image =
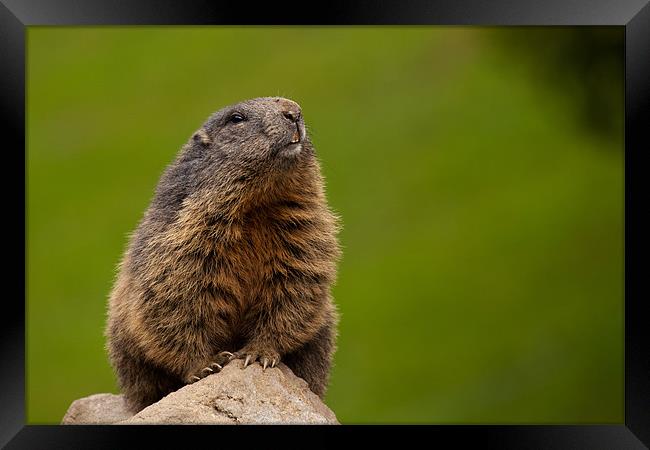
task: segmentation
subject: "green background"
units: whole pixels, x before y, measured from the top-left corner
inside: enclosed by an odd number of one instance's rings
[[[28,423],[58,423],[72,400],[95,393],[118,391],[104,348],[103,331],[107,299],[126,240],[148,204],[160,174],[186,140],[215,109],[251,97],[281,95],[300,102],[321,161],[331,205],[344,219],[340,237],[344,253],[333,294],[341,312],[339,346],[326,401],[343,423],[619,423],[623,421],[623,266],[622,29],[399,27],[346,28],[124,27],[28,28],[27,180],[27,415]]]

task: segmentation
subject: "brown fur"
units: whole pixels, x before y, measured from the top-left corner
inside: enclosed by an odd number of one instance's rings
[[[108,350],[122,390],[132,410],[139,410],[207,372],[201,370],[214,362],[225,363],[220,352],[231,351],[238,357],[270,365],[282,359],[297,375],[305,379],[316,394],[324,396],[335,345],[337,313],[330,296],[330,285],[334,282],[339,249],[336,238],[337,219],[327,206],[319,165],[301,121],[296,126],[281,115],[289,108],[300,110],[294,102],[276,97],[251,100],[216,112],[190,140],[162,178],[155,197],[126,249],[110,299],[107,328]],[[303,131],[302,149],[297,156],[283,156],[282,150],[297,126]],[[246,123],[233,124],[226,121],[233,110],[243,110],[250,116]]]

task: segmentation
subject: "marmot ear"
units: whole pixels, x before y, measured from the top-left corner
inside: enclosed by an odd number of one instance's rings
[[[210,145],[212,141],[207,133],[204,129],[200,129],[194,133],[192,137],[194,141],[200,143],[200,144],[205,146]]]

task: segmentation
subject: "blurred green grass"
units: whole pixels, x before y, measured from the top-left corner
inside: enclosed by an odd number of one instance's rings
[[[267,27],[28,27],[27,154],[27,414],[28,423],[58,423],[72,400],[98,392],[116,392],[115,380],[105,355],[103,332],[107,298],[122,250],[150,199],[160,173],[190,135],[214,109],[246,98],[280,94],[301,103],[326,176],[330,204],[344,219],[341,240],[344,251],[334,295],[341,312],[340,337],[327,402],[343,423],[621,423],[623,419],[623,162],[621,127],[608,139],[584,126],[579,117],[582,99],[555,88],[570,77],[570,67],[559,68],[552,85],[535,76],[545,58],[510,50],[500,39],[505,29],[449,27],[295,28]],[[507,31],[520,49],[526,47],[526,28]],[[567,29],[547,29],[547,40],[561,39]],[[621,77],[605,89],[622,93]]]

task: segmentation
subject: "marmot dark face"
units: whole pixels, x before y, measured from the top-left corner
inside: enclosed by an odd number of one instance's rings
[[[110,299],[107,332],[109,354],[128,405],[137,411],[172,391],[216,371],[233,358],[272,367],[282,361],[309,384],[314,393],[324,396],[335,346],[338,315],[330,294],[340,252],[337,240],[338,218],[328,208],[319,164],[306,132],[299,105],[287,98],[268,97],[249,100],[217,111],[194,133],[162,175],[153,198],[126,250]]]

